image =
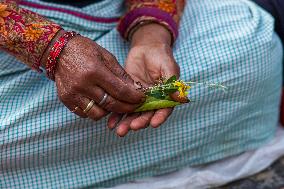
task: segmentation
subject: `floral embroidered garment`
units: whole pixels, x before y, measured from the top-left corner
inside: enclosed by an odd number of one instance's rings
[[[43,54],[48,45],[52,39],[55,35],[61,28],[60,26],[37,14],[25,9],[18,7],[14,1],[0,1],[0,48],[1,48],[13,55],[26,64],[34,69],[39,71],[40,61]]]
[[[0,48],[15,56],[21,61],[39,72],[41,57],[54,36],[61,28],[59,25],[35,13],[17,6],[16,1],[5,0],[0,2]],[[126,15],[122,18],[118,28],[122,36],[128,39],[130,34],[133,33],[134,29],[139,23],[147,21],[156,22],[162,24],[171,32],[173,40],[174,41],[178,34],[178,24],[184,8],[185,2],[184,0],[150,0],[146,1],[136,0],[126,0],[127,11]]]

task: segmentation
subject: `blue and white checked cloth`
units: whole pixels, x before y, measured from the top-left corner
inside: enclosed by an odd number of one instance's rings
[[[163,174],[189,166],[205,164],[260,147],[273,138],[277,126],[282,76],[282,47],[279,39],[274,33],[272,17],[248,0],[189,0],[183,16],[180,28],[180,35],[174,47],[174,55],[181,68],[181,79],[204,82],[221,82],[230,88],[228,93],[199,87],[191,89],[189,96],[196,102],[177,107],[168,121],[158,129],[148,129],[135,133],[130,133],[126,138],[120,138],[106,128],[106,120],[95,122],[77,117],[61,104],[57,97],[55,84],[44,76],[34,72],[5,53],[0,53],[0,188],[62,188],[107,187],[144,177]],[[94,40],[114,54],[122,65],[127,55],[128,44],[121,39],[115,28],[115,23],[106,24],[89,21],[64,13],[26,7],[61,24],[65,29],[77,31]],[[81,9],[68,6],[49,4],[47,5],[70,9],[100,17],[116,17],[123,14],[122,0],[105,0]],[[27,0],[44,5],[48,4],[35,0]]]

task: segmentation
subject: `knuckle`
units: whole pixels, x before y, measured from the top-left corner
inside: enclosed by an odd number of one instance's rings
[[[83,82],[79,81],[75,83],[74,82],[71,88],[70,89],[71,93],[74,93],[81,90],[81,87]]]
[[[129,92],[130,92],[127,86],[124,85],[122,86],[117,89],[117,93],[118,97],[123,99],[124,98],[127,96],[129,96]]]
[[[104,109],[112,111],[116,110],[113,108],[115,108],[116,102],[116,101],[112,98],[108,97],[105,103],[102,105]]]
[[[136,107],[136,106],[125,105],[124,107],[123,105],[123,111],[127,113],[131,113],[131,112],[135,111]]]
[[[79,82],[81,83],[81,84],[86,82],[86,80],[88,80],[90,78],[94,77],[95,74],[96,76],[96,72],[97,70],[95,64],[93,67],[92,65],[89,69],[85,71],[82,77],[81,77]]]
[[[121,80],[122,78],[122,81],[126,82],[133,81],[128,73],[126,72],[122,69],[118,69],[118,73],[120,77]]]

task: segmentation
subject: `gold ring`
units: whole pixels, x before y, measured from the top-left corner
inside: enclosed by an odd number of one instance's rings
[[[88,104],[87,106],[83,111],[86,115],[94,105],[95,104],[94,100],[91,100]]]
[[[75,109],[70,112],[74,113],[80,108],[78,106],[74,108]]]

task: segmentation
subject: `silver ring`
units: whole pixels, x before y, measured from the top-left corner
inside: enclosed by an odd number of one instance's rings
[[[105,93],[102,99],[99,103],[98,106],[100,106],[104,104],[105,103],[108,96],[108,95],[109,94]]]

